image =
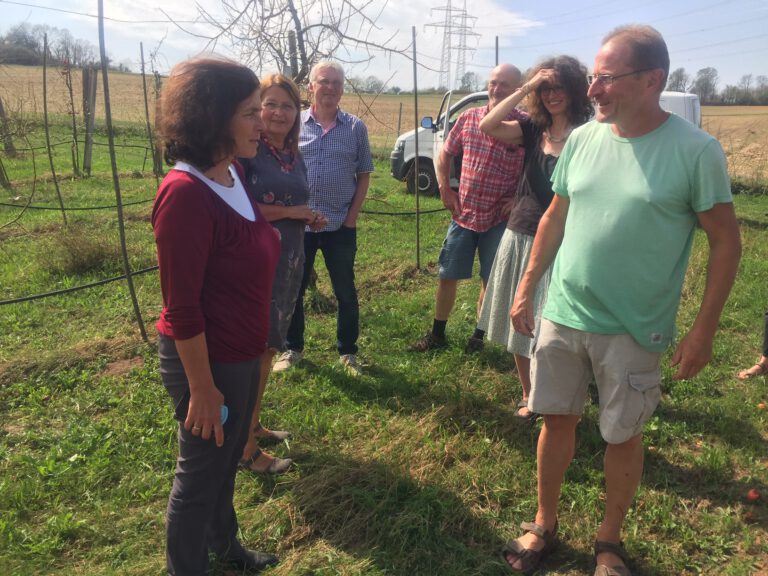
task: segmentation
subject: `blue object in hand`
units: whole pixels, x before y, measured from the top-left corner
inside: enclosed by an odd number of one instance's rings
[[[221,423],[223,426],[226,422],[228,418],[229,413],[227,405],[223,404],[221,407],[221,412],[220,410],[221,418]]]

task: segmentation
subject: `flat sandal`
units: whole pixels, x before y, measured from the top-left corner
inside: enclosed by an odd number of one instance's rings
[[[502,557],[508,568],[516,573],[529,574],[536,570],[543,559],[547,557],[556,547],[558,542],[557,537],[558,525],[557,520],[552,531],[549,531],[534,522],[522,522],[519,527],[527,533],[533,533],[544,541],[544,545],[542,549],[538,550],[523,547],[518,540],[511,540],[506,543],[501,552]],[[512,567],[508,554],[513,556],[512,561],[519,560],[521,564],[521,569],[516,569]]]
[[[605,541],[596,540],[594,544],[594,554],[596,562],[598,554],[606,552],[611,553],[619,557],[624,563],[624,565],[616,565],[611,567],[604,565],[597,565],[593,576],[632,576],[627,564],[629,563],[629,558],[622,542],[616,543]]]

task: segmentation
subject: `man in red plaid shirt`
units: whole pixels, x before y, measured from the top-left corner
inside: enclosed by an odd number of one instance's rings
[[[477,308],[479,314],[487,282],[498,244],[504,231],[511,204],[523,168],[524,147],[505,144],[481,132],[478,125],[487,112],[518,88],[521,83],[521,73],[514,65],[502,64],[492,70],[488,84],[489,102],[487,107],[470,109],[461,114],[446,139],[437,161],[437,176],[442,202],[453,216],[439,258],[439,283],[436,297],[435,316],[432,330],[410,347],[411,351],[421,352],[447,346],[445,333],[446,323],[455,301],[458,281],[471,278],[475,252],[479,253],[481,285]],[[463,154],[460,184],[458,192],[452,189],[449,182],[450,167],[454,157]],[[479,350],[483,344],[483,332],[477,329],[467,343],[465,350],[471,352]],[[515,110],[507,119],[516,120],[525,115]]]

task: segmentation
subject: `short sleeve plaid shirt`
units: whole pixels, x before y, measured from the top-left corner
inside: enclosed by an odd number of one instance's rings
[[[341,110],[337,112],[336,124],[327,133],[323,134],[323,128],[314,118],[311,109],[302,111],[302,121],[299,145],[307,168],[310,192],[309,201],[310,207],[321,212],[328,219],[328,225],[321,231],[328,232],[339,229],[346,217],[356,191],[358,173],[374,172],[374,168],[369,143],[367,129],[362,120]]]
[[[463,153],[459,193],[460,214],[454,219],[460,226],[478,232],[484,232],[507,219],[509,213],[505,210],[514,196],[523,169],[524,157],[524,146],[508,145],[481,132],[478,125],[488,111],[488,107],[479,107],[462,112],[444,143],[444,150],[453,157]],[[514,110],[506,120],[515,120],[526,117],[522,111]]]

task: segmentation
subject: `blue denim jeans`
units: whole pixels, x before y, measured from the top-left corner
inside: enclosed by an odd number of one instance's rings
[[[354,265],[357,248],[356,239],[356,229],[343,226],[335,231],[314,233],[306,231],[304,242],[305,255],[304,272],[301,287],[287,335],[287,348],[291,350],[303,351],[305,326],[304,297],[318,249],[322,252],[338,305],[337,322],[337,348],[340,355],[357,353],[357,341],[359,334],[359,307],[354,275]]]

